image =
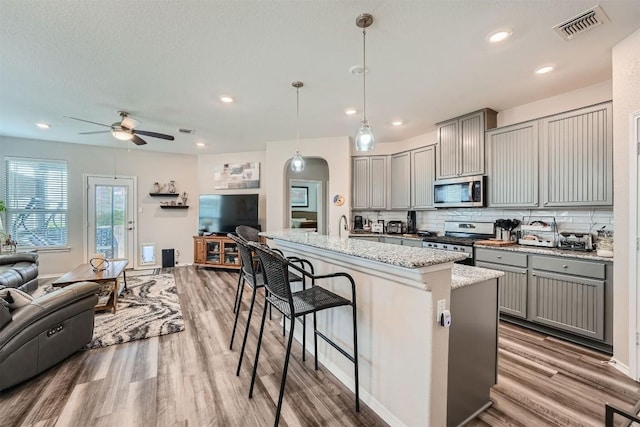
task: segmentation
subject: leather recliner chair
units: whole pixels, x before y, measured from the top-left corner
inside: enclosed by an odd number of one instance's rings
[[[93,282],[79,282],[43,295],[34,299],[29,303],[11,312],[0,303],[0,390],[13,386],[46,370],[82,348],[91,341],[93,335],[95,310],[99,285]]]
[[[34,252],[27,252],[23,253],[5,254],[0,255],[0,289],[5,288],[15,288],[31,294],[38,288],[38,253]]]

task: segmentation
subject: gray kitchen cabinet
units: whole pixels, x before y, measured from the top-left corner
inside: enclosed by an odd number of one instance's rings
[[[375,235],[373,236],[365,236],[362,235],[358,236],[350,236],[350,238],[355,239],[363,240],[373,242],[379,242],[380,240],[380,236]]]
[[[413,239],[409,239],[403,238],[402,240],[402,244],[403,246],[422,247],[422,240]]]
[[[410,204],[412,209],[428,209],[433,208],[433,183],[435,179],[435,146],[429,146],[422,148],[410,151],[411,157],[411,193]]]
[[[538,206],[538,184],[539,180],[538,155],[539,149],[538,136],[539,122],[537,120],[488,131],[485,136],[487,165],[488,194],[488,207],[503,208],[520,207],[529,208]]]
[[[365,157],[353,157],[352,196],[352,209],[362,209],[381,210],[386,208],[387,164],[387,156],[367,156]]]
[[[542,174],[541,182],[543,207],[612,206],[613,192],[612,103],[608,102],[540,119],[540,132],[542,170],[547,172]]]
[[[403,239],[399,237],[383,236],[381,236],[380,241],[382,243],[394,244],[398,245],[402,245]]]
[[[485,152],[484,147],[485,131],[496,127],[497,117],[497,112],[490,109],[485,109],[437,124],[437,137],[438,141],[437,160],[437,175],[439,179],[473,175],[482,175],[485,171]]]
[[[605,282],[601,280],[556,273],[539,270],[532,270],[531,277],[530,304],[530,320],[575,334],[598,340],[604,340],[605,320],[604,316],[605,302]]]
[[[498,279],[498,304],[500,312],[524,319],[527,318],[528,274],[528,255],[525,253],[517,253],[500,250],[494,250],[482,248],[476,248],[476,266],[486,268],[502,271],[506,274]]]
[[[402,209],[406,210],[410,208],[410,190],[411,186],[410,161],[410,152],[402,152],[391,156],[391,186],[390,184],[391,192],[391,209]]]

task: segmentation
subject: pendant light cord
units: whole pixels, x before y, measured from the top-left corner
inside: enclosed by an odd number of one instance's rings
[[[297,148],[297,152],[299,152],[299,87],[296,87],[296,100],[297,98],[296,105],[296,136]]]
[[[366,64],[366,30],[367,29],[363,28],[363,121],[367,122],[366,121],[366,71],[367,73]]]

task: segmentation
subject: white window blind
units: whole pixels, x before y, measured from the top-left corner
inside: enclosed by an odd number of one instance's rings
[[[20,247],[66,247],[68,240],[67,217],[67,161],[6,157],[6,202],[7,224],[6,233],[10,234]]]

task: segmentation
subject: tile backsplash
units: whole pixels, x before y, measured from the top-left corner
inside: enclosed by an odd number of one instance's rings
[[[416,212],[417,229],[433,231],[444,234],[444,221],[471,221],[494,222],[498,219],[517,219],[526,224],[538,220],[551,223],[555,219],[559,231],[591,232],[595,234],[597,230],[604,226],[606,230],[614,231],[613,210],[609,208],[582,209],[532,210],[494,209],[488,208],[450,208]],[[353,211],[351,215],[362,215],[364,219],[368,219],[375,222],[377,219],[406,221],[407,211]]]

